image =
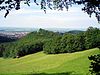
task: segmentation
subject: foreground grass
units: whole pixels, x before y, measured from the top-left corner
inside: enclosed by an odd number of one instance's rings
[[[15,75],[24,74],[37,75],[35,74],[40,75],[85,75],[89,73],[88,69],[89,70],[90,61],[88,60],[88,56],[92,55],[97,54],[100,52],[97,48],[94,49],[92,49],[84,51],[72,53],[58,54],[47,55],[42,52],[37,53],[25,56],[21,58],[11,59],[12,58],[6,59],[0,58],[0,75],[3,74]]]

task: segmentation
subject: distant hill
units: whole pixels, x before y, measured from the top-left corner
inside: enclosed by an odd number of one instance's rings
[[[63,33],[71,31],[86,31],[86,29],[81,29],[83,28],[78,29],[70,28],[45,28],[45,30],[49,30],[50,31]]]
[[[10,32],[8,31],[12,32],[10,31],[14,32],[18,31],[17,32],[23,31],[27,32],[26,31],[28,32],[37,31],[41,28],[23,28],[11,27],[0,27],[0,31]],[[64,33],[69,31],[78,30],[78,29],[71,28],[42,28],[45,30],[56,32]],[[81,31],[85,31],[85,29],[79,29],[80,30],[79,31],[83,30]]]
[[[77,34],[85,31],[77,30],[72,30],[67,32],[68,33]]]
[[[23,28],[11,27],[0,27],[0,31],[9,32],[28,32],[37,31],[39,29],[35,28]]]

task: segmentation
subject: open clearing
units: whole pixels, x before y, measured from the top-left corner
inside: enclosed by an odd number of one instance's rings
[[[3,74],[8,75],[6,74],[13,75],[25,74],[40,75],[85,75],[89,73],[88,69],[89,70],[90,61],[88,60],[88,56],[92,55],[97,54],[100,52],[98,48],[94,48],[94,49],[87,50],[73,53],[56,54],[47,55],[42,52],[37,52],[39,53],[32,54],[19,58],[14,59],[10,58],[4,59],[5,58],[0,58],[0,75]]]

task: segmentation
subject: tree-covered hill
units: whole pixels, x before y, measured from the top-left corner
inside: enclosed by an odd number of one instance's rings
[[[12,38],[4,36],[0,36],[0,43],[9,42],[11,42],[17,40],[17,38]]]
[[[32,32],[28,34],[20,39],[14,42],[5,43],[1,43],[0,46],[0,56],[3,57],[11,57],[16,58],[17,56],[17,58],[30,54],[35,53],[40,51],[44,51],[44,53],[49,54],[67,53],[77,52],[78,51],[82,51],[84,50],[93,48],[98,47],[100,46],[100,29],[91,27],[90,27],[86,30],[88,31],[78,33],[76,34],[70,33],[66,33],[62,34],[57,32],[47,31],[49,30],[40,29],[37,31]]]
[[[41,29],[38,30],[40,31],[35,31],[30,33],[18,40],[14,42],[5,43],[1,43],[0,46],[0,53],[1,55],[0,56],[7,57],[13,57],[13,58],[22,56],[33,53],[40,51],[44,50],[43,49],[43,44],[47,41],[55,37],[60,36],[62,36],[58,33],[54,33],[54,32]]]
[[[70,30],[72,31],[68,31],[68,33],[77,34],[85,31],[77,30]]]

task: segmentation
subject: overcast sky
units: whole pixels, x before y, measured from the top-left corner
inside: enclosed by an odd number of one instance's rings
[[[51,10],[47,10],[47,14],[45,14],[43,10],[40,9],[40,6],[38,6],[33,3],[32,2],[30,7],[29,7],[26,5],[22,5],[20,10],[12,10],[8,16],[6,17],[8,18],[5,18],[3,17],[5,13],[4,11],[0,11],[0,27],[23,27],[38,28],[76,28],[74,29],[83,28],[88,28],[89,26],[96,27],[100,28],[100,24],[98,24],[96,17],[93,15],[90,19],[89,15],[88,15],[82,11],[81,12],[81,8],[84,6],[79,6],[75,5],[69,8],[69,11],[64,10],[64,11]]]

